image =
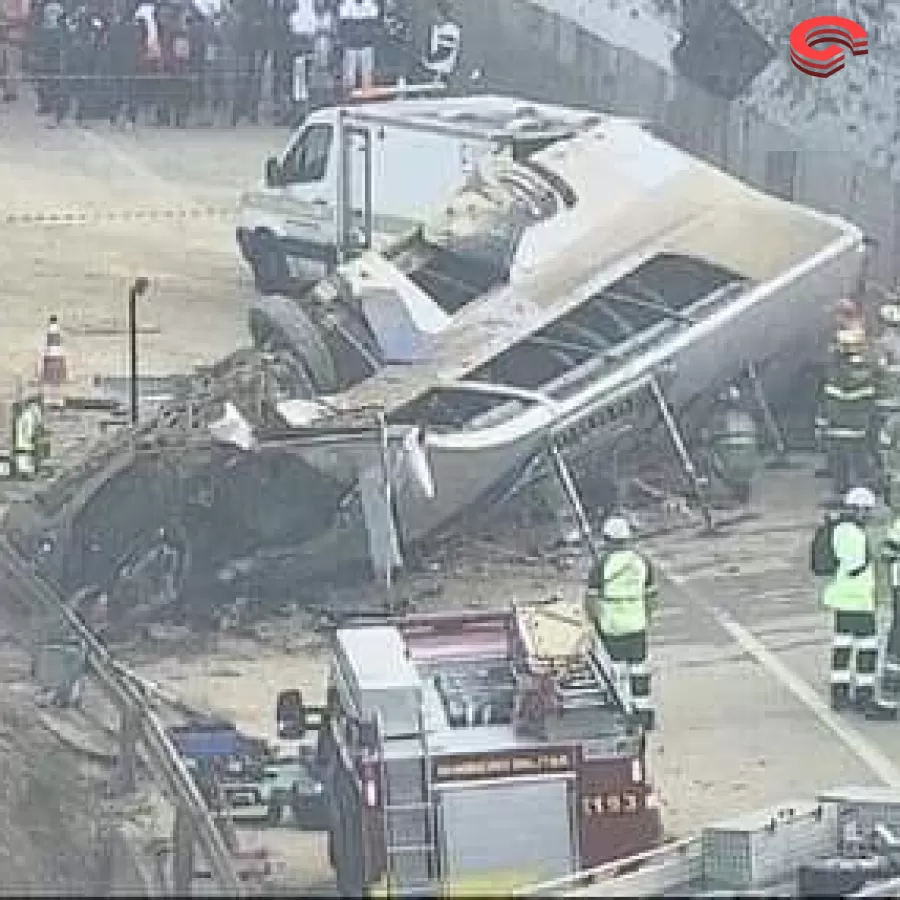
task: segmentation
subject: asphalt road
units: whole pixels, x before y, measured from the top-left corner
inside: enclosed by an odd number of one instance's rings
[[[869,722],[857,714],[835,715],[828,707],[828,667],[830,651],[830,618],[818,603],[817,586],[809,570],[809,541],[822,513],[817,503],[825,485],[812,477],[813,463],[808,460],[798,469],[768,472],[757,499],[758,517],[725,528],[717,537],[681,532],[647,542],[647,548],[661,569],[663,605],[653,632],[662,721],[654,746],[657,772],[671,830],[682,835],[695,830],[701,823],[781,801],[813,796],[821,790],[842,784],[886,783],[900,788],[900,724]]]

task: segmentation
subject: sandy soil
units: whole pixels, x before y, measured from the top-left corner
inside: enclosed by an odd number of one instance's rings
[[[127,290],[135,276],[150,277],[152,286],[139,310],[141,371],[145,375],[165,374],[217,358],[232,350],[244,337],[243,299],[249,290],[235,247],[231,217],[223,210],[234,206],[240,189],[255,179],[263,158],[285,138],[276,130],[155,132],[121,133],[99,124],[94,131],[67,126],[50,129],[26,116],[6,112],[0,116],[0,269],[4,272],[2,298],[4,312],[0,328],[5,353],[0,365],[0,385],[34,375],[48,315],[59,315],[73,380],[83,384],[95,375],[125,375]],[[213,212],[203,218],[126,221],[121,216],[129,212],[192,210],[211,207]],[[15,217],[38,214],[85,213],[100,219],[76,224],[35,224]]]
[[[75,393],[94,376],[126,373],[126,296],[131,279],[141,274],[151,278],[152,289],[140,308],[142,371],[149,376],[171,373],[226,354],[243,340],[245,285],[233,239],[233,225],[223,210],[234,205],[241,187],[255,178],[264,158],[284,141],[284,134],[269,129],[122,134],[100,125],[95,133],[73,127],[47,128],[23,108],[0,107],[0,344],[0,401],[12,394],[16,380],[35,376],[48,315],[59,315]],[[25,659],[4,644],[0,649],[0,893],[34,891],[60,895],[95,891],[94,831],[97,819],[94,808],[103,792],[98,773],[86,773],[38,723]],[[200,207],[214,207],[208,216],[186,220],[148,221],[146,212]],[[88,213],[90,224],[40,224],[35,215]],[[141,209],[145,219],[127,222],[125,213]]]

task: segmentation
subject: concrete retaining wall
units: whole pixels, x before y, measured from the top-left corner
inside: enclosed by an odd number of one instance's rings
[[[856,222],[878,241],[879,249],[871,274],[884,282],[900,274],[900,230],[896,225],[900,208],[900,191],[888,174],[856,162],[850,153],[810,148],[787,131],[708,94],[683,78],[673,77],[630,51],[613,47],[572,22],[527,0],[454,0],[452,12],[463,28],[463,67],[484,69],[490,89],[521,94],[534,99],[584,105],[603,111],[643,117],[660,124],[667,136],[679,145],[755,185]],[[426,24],[420,20],[416,29],[422,33]]]

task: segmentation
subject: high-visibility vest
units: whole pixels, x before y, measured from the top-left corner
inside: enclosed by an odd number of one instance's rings
[[[839,367],[823,386],[823,409],[826,436],[836,439],[861,439],[867,435],[876,398],[876,391],[872,380],[865,371],[852,372]]]
[[[714,429],[713,438],[717,444],[751,445],[755,447],[758,441],[758,431],[755,420],[750,413],[743,409],[736,408],[727,408],[716,417],[717,421]]]
[[[590,575],[587,598],[591,618],[604,636],[619,636],[637,633],[646,630],[648,623],[647,608],[648,588],[651,572],[649,564],[642,555],[632,549],[614,551],[603,557]]]
[[[869,553],[869,537],[864,528],[854,522],[845,521],[837,524],[832,531],[832,548],[838,564],[838,570],[823,591],[823,604],[830,609],[843,612],[874,612],[876,596],[876,580],[873,562]]]

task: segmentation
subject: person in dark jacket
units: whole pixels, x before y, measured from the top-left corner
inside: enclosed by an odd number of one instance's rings
[[[57,120],[61,123],[71,111],[77,124],[83,123],[89,110],[90,96],[90,76],[94,74],[95,52],[95,38],[89,13],[85,7],[79,7],[75,12],[66,36],[63,53],[62,103],[58,111]]]
[[[65,8],[58,0],[50,0],[43,8],[37,27],[34,56],[35,60],[36,89],[38,104],[37,114],[52,114],[55,118],[61,99],[61,82],[63,42],[67,27]]]
[[[164,71],[167,85],[167,124],[182,128],[187,124],[191,101],[190,56],[190,41],[186,18],[183,13],[173,11],[167,19],[162,38]]]
[[[207,94],[207,81],[206,64],[209,36],[209,25],[201,14],[195,10],[191,10],[187,15],[185,26],[188,43],[188,70],[190,81],[189,91],[190,105],[194,112],[203,120],[205,116],[208,101]]]
[[[109,113],[110,124],[116,125],[124,115],[124,122],[135,128],[138,119],[139,95],[137,79],[142,51],[142,36],[140,27],[133,15],[133,11],[129,10],[117,17],[110,28],[109,45],[110,70],[112,85],[112,97]]]

